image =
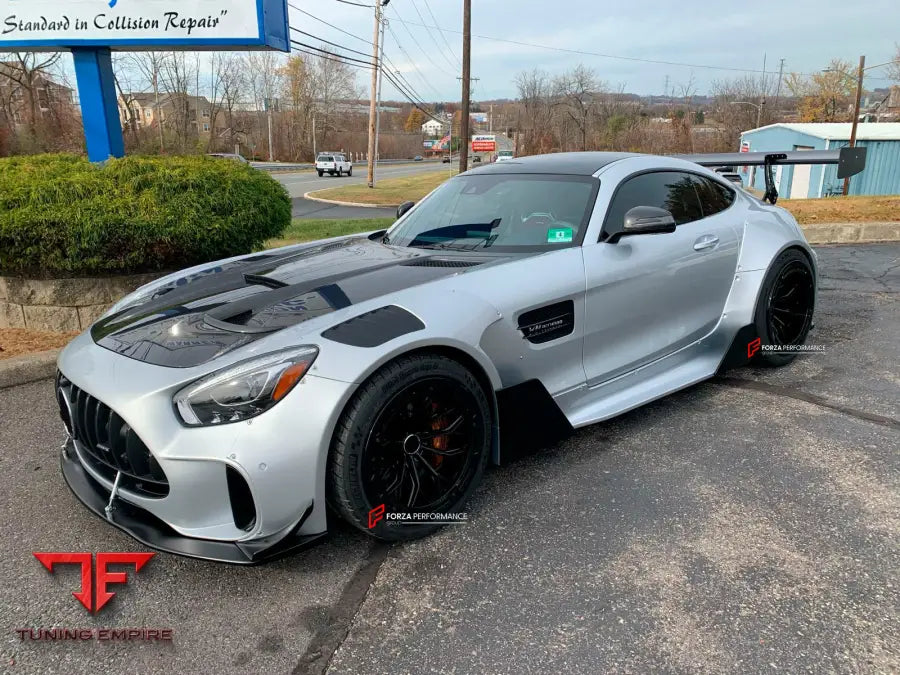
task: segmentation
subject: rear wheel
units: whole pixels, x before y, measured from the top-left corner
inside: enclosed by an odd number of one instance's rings
[[[756,331],[763,345],[790,346],[804,344],[812,327],[816,290],[814,273],[807,257],[797,249],[790,249],[778,256],[764,282],[756,312],[755,321]],[[761,365],[778,366],[786,365],[794,360],[796,353],[760,350],[755,360]]]
[[[491,436],[491,415],[487,396],[472,373],[458,362],[436,355],[403,357],[380,370],[361,387],[341,417],[329,455],[328,480],[328,502],[345,520],[376,538],[389,541],[409,540],[427,535],[441,526],[430,524],[405,524],[383,518],[369,528],[369,512],[383,506],[386,513],[455,513],[463,506],[479,482],[489,457]]]
[[[353,173],[353,171],[352,167],[350,167],[347,173],[348,177],[352,177]]]
[[[324,173],[324,171],[320,170],[317,171],[319,178],[323,177]]]

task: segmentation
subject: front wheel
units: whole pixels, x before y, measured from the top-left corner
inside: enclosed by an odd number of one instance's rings
[[[387,515],[370,523],[370,513],[376,509],[384,513],[453,514],[461,509],[480,481],[489,456],[491,444],[491,413],[487,396],[472,373],[456,361],[437,355],[406,356],[387,365],[370,378],[354,396],[341,418],[332,443],[328,464],[328,502],[341,517],[373,537],[387,541],[409,540],[428,535],[441,527],[424,520],[411,524],[392,520]]]
[[[804,344],[812,327],[815,304],[816,286],[814,272],[806,255],[795,249],[790,249],[777,256],[763,284],[755,316],[755,328],[762,346],[795,346]],[[796,353],[763,349],[757,355],[756,359],[761,365],[774,366],[785,366],[795,359]]]
[[[353,173],[353,171],[352,166],[348,171],[347,175],[349,176],[347,177],[352,177]]]

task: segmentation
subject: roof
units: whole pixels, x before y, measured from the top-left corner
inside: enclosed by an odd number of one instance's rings
[[[778,123],[743,132],[744,135],[772,128],[782,128],[826,140],[847,141],[851,138],[852,123],[846,123]],[[900,123],[858,123],[857,139],[874,141],[885,140],[900,140]]]
[[[522,157],[502,162],[489,164],[473,170],[469,173],[538,173],[591,176],[604,166],[629,157],[640,156],[632,153],[600,152],[568,152]]]

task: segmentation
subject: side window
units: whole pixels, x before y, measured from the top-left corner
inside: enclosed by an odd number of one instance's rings
[[[721,212],[727,209],[734,203],[735,195],[733,191],[717,182],[702,176],[694,176],[697,192],[700,199],[704,217],[708,217]]]
[[[650,206],[665,209],[672,213],[677,225],[681,225],[701,219],[704,214],[694,186],[694,178],[691,174],[672,171],[662,171],[638,175],[626,180],[615,193],[604,223],[621,223],[629,210],[637,206]]]

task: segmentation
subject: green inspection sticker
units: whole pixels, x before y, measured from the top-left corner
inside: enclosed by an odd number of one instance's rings
[[[573,240],[573,228],[552,228],[548,230],[547,237],[547,243],[571,243]]]

